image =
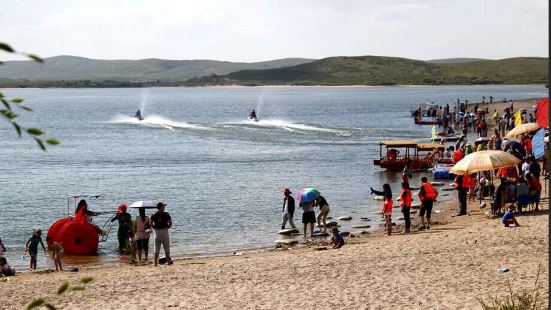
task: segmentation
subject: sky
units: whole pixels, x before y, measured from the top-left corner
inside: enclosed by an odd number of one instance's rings
[[[523,56],[548,57],[549,31],[548,0],[428,0],[424,1],[382,0],[234,0],[152,0],[148,1],[136,0],[0,0],[0,42],[8,43],[16,50],[48,57],[60,55],[71,55],[99,59],[139,59],[150,58],[173,59],[206,59],[251,62],[292,57],[315,58],[368,55],[392,56],[423,60],[462,57],[498,59]],[[12,55],[0,52],[0,60],[20,59]]]

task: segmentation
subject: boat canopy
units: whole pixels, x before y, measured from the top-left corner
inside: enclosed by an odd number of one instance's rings
[[[435,148],[444,150],[445,148],[445,146],[438,143],[418,143],[417,146],[417,150],[422,151],[431,151],[435,149]]]
[[[388,147],[414,147],[418,144],[416,141],[412,140],[384,140],[379,142],[380,145],[384,145]]]

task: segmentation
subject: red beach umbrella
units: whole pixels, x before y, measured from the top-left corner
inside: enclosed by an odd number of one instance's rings
[[[537,110],[536,119],[537,117],[537,123],[543,128],[548,128],[549,126],[549,106],[548,108],[549,103],[549,99],[548,97],[546,98],[541,100],[537,102],[536,106]]]

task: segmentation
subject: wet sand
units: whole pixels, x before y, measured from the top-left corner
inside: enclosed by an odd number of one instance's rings
[[[488,208],[480,209],[477,202],[469,205],[470,216],[451,217],[458,210],[455,202],[437,205],[434,210],[441,211],[433,217],[437,223],[430,230],[407,235],[397,234],[390,236],[375,234],[346,239],[348,243],[341,249],[331,249],[326,240],[319,240],[310,245],[296,248],[268,250],[260,253],[231,256],[178,260],[171,266],[163,265],[156,268],[151,265],[135,266],[127,264],[85,268],[76,273],[25,273],[0,282],[0,295],[11,303],[0,303],[2,309],[21,309],[34,298],[41,297],[59,307],[66,309],[161,309],[170,307],[188,309],[331,309],[470,309],[479,307],[478,299],[507,294],[507,281],[511,281],[515,289],[532,288],[539,264],[543,264],[539,283],[546,298],[548,290],[548,209],[537,214],[517,217],[521,227],[504,228],[499,219],[487,217]],[[95,278],[85,292],[70,291],[61,296],[55,295],[56,288],[65,280],[76,284],[80,278],[88,276]],[[506,273],[499,272],[499,267],[507,267],[510,271]],[[372,224],[383,223],[374,217]],[[402,227],[395,227],[394,232],[400,231]]]

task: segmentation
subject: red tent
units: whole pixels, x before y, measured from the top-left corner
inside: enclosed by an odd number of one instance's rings
[[[537,110],[536,119],[537,117],[537,123],[543,128],[548,128],[549,126],[549,106],[548,108],[549,103],[549,99],[548,97],[546,98],[541,100],[537,102],[536,106]]]

